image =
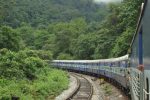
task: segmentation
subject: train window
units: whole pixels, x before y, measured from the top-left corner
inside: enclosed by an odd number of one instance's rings
[[[120,63],[118,61],[117,63],[117,67],[120,67]]]
[[[150,93],[149,92],[149,81],[147,77],[146,80],[146,87],[147,93]],[[146,100],[149,100],[149,94],[148,94],[147,94],[146,98],[147,96]]]

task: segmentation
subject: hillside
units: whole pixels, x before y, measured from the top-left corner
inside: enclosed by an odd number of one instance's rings
[[[31,26],[36,27],[45,26],[51,23],[62,22],[67,22],[73,19],[80,18],[82,17],[86,19],[87,22],[99,21],[103,20],[107,12],[106,6],[103,4],[97,4],[95,3],[91,0],[1,0],[1,8],[3,8],[1,12],[3,16],[2,20],[1,20],[3,24],[13,26],[11,27],[16,27],[20,26],[23,22],[31,24]]]
[[[54,59],[99,59],[104,58],[121,56],[127,53],[133,35],[136,28],[137,19],[139,15],[141,0],[126,0],[120,3],[99,3],[97,4],[93,2],[93,0],[44,0],[1,0],[0,5],[2,9],[0,10],[1,26],[6,25],[14,28],[15,32],[18,33],[19,37],[21,38],[19,44],[21,49],[27,48],[31,49],[40,50],[48,50],[52,52]],[[7,48],[7,45],[2,45],[1,49],[3,47]],[[3,41],[0,42],[3,44]]]

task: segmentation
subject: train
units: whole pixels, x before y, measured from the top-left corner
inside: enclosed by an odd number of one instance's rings
[[[79,71],[87,73],[91,73],[107,77],[108,78],[114,80],[119,84],[120,84],[123,89],[128,90],[132,100],[150,100],[150,18],[150,0],[145,0],[141,7],[141,11],[137,26],[136,31],[133,38],[132,42],[130,46],[130,52],[126,55],[121,57],[115,58],[106,59],[88,60],[54,60],[49,63],[57,68],[65,69],[70,70]]]

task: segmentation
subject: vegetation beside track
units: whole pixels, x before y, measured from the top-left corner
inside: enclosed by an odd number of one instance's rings
[[[41,59],[41,58],[45,55],[41,53],[42,56],[38,56],[39,53],[35,52],[36,51],[29,50],[19,51],[18,53],[10,51],[6,49],[2,49],[0,52],[0,77],[0,100],[10,100],[13,98],[18,98],[20,100],[44,100],[47,98],[53,98],[61,92],[68,87],[68,76],[66,72],[60,70],[54,69]]]

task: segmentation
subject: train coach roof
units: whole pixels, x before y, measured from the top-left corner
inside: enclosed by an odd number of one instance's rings
[[[104,59],[92,60],[54,60],[51,62],[57,62],[70,63],[93,63],[106,62],[114,62],[126,60],[128,59],[128,55],[127,55],[117,58]]]

